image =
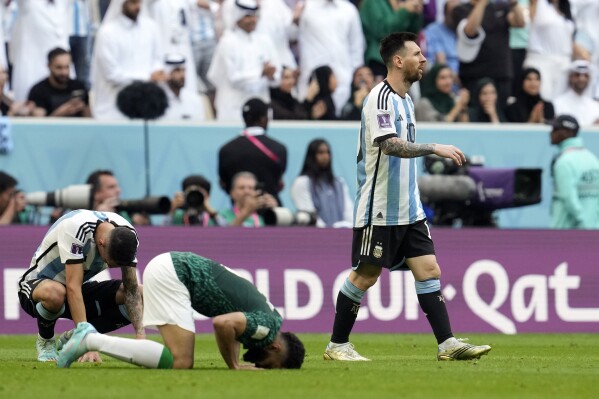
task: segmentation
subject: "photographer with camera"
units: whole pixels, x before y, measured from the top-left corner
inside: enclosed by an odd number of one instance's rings
[[[277,200],[272,195],[265,192],[260,188],[256,176],[250,172],[239,172],[233,176],[232,181],[231,189],[229,193],[232,201],[232,208],[221,212],[221,214],[224,218],[229,226],[258,227],[263,227],[265,224],[263,218],[258,212],[261,210],[274,208],[278,206]]]
[[[127,210],[119,209],[119,206],[122,202],[120,198],[121,190],[118,181],[111,170],[96,170],[89,175],[86,183],[92,185],[92,210],[107,212],[114,212],[118,214],[134,225],[151,225],[149,216],[144,212],[129,213]]]
[[[62,197],[58,202],[55,198],[49,202],[46,197],[40,199],[29,197],[29,203],[36,205],[42,205],[57,206],[51,213],[49,224],[52,224],[71,209],[64,208],[78,209],[77,208],[87,209],[104,212],[112,212],[118,214],[130,223],[134,225],[150,225],[151,223],[148,213],[154,213],[145,211],[138,209],[133,209],[129,206],[122,206],[130,201],[124,201],[120,199],[121,190],[118,181],[111,170],[96,170],[89,175],[85,184],[90,188],[88,205],[80,204],[87,196],[86,185],[72,186],[70,188],[78,188],[83,190],[81,191],[67,193],[69,187],[57,191],[62,191]],[[41,200],[42,203],[37,203]],[[78,198],[81,196],[85,198]]]
[[[171,202],[171,208],[169,212],[166,216],[163,223],[169,225],[202,226],[202,227],[213,226],[225,226],[227,223],[213,208],[210,203],[210,195],[211,183],[201,175],[189,175],[182,182],[182,191],[175,194]]]

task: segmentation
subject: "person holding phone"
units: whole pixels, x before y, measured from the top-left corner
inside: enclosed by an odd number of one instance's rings
[[[31,89],[29,93],[28,100],[34,103],[36,111],[35,115],[41,116],[60,117],[90,117],[91,115],[88,98],[88,93],[83,82],[76,80],[70,78],[71,55],[67,50],[60,48],[55,48],[48,53],[48,60],[49,76],[36,84]]]

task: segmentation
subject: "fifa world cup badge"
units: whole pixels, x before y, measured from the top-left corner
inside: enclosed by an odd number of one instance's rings
[[[381,244],[382,243],[377,243],[377,244],[373,249],[373,256],[378,259],[379,258],[381,258],[383,254],[383,248]]]

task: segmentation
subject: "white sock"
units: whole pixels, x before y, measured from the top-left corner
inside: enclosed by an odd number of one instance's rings
[[[454,337],[451,337],[449,338],[440,344],[439,343],[439,348],[443,349],[447,347],[454,346],[460,342]]]
[[[172,367],[172,356],[166,347],[154,341],[124,338],[96,333],[87,334],[86,341],[87,347],[91,350],[100,352],[120,360],[133,364],[150,368],[171,368],[164,362],[168,363],[168,359],[163,358],[170,356],[170,364]]]
[[[328,342],[330,343],[326,346],[329,348],[332,348],[348,345],[349,341],[348,343],[338,343]]]

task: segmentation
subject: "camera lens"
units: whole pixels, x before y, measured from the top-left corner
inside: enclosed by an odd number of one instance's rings
[[[187,207],[194,208],[198,208],[204,205],[204,195],[198,190],[191,190],[186,193],[186,203]]]

